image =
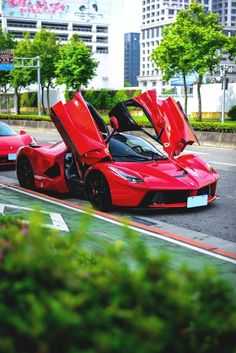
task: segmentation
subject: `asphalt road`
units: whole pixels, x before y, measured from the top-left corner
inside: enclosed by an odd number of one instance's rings
[[[214,166],[220,175],[220,179],[218,185],[217,195],[219,195],[219,199],[206,207],[197,208],[189,210],[184,209],[176,210],[156,210],[151,212],[137,211],[132,212],[123,210],[113,211],[116,215],[117,213],[148,225],[155,224],[161,228],[178,232],[186,235],[193,232],[192,238],[194,238],[195,233],[204,234],[226,240],[236,243],[236,191],[235,187],[236,163],[236,150],[217,148],[196,146],[192,146],[187,149],[186,153],[189,151],[194,152]],[[56,131],[45,131],[27,130],[37,139],[38,143],[53,142],[60,140],[60,137]],[[14,170],[0,170],[0,179],[8,179],[17,183],[16,175]],[[85,201],[78,200],[79,204]]]

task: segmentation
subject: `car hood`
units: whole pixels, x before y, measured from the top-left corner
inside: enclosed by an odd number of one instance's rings
[[[91,113],[88,108],[88,106],[80,93],[76,93],[73,99],[64,104],[60,101],[52,107],[50,116],[66,145],[68,149],[80,156],[80,160],[90,165],[95,163],[104,158],[109,157],[110,159],[110,153],[100,131]]]
[[[136,130],[146,130],[139,127],[128,108],[129,107],[136,107],[141,108],[143,112],[149,120],[155,131],[157,140],[163,145],[163,149],[167,152],[169,156],[175,156],[180,154],[184,149],[186,145],[190,145],[198,141],[188,120],[180,104],[170,97],[164,100],[158,99],[155,90],[150,90],[135,98],[119,103],[110,111],[109,116],[115,116],[118,120],[120,132]]]
[[[116,169],[120,170],[125,173],[138,177],[144,180],[144,188],[149,187],[153,189],[156,185],[156,189],[197,189],[214,182],[217,178],[215,174],[211,174],[203,168],[192,168],[185,166],[176,159],[172,158],[167,160],[161,161],[152,161],[144,163],[139,163],[133,162],[131,170],[129,162],[116,162],[107,167],[113,171]],[[138,184],[139,188],[142,184]]]
[[[31,143],[32,141],[32,140],[30,136],[26,134],[26,135],[3,136],[0,136],[0,150],[14,151],[18,150],[19,147],[27,145]]]

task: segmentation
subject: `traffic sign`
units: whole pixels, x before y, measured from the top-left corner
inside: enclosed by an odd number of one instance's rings
[[[0,50],[0,70],[12,70],[14,69],[13,58],[13,54],[11,50],[9,49],[5,50]]]

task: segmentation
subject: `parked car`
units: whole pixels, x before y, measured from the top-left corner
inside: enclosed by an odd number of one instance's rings
[[[15,165],[16,159],[16,155],[19,148],[23,146],[31,146],[36,143],[36,142],[33,137],[32,137],[22,130],[19,134],[10,127],[10,126],[3,122],[0,122],[0,166]]]
[[[85,101],[80,93],[76,93],[73,99],[64,105],[61,101],[54,105],[51,111],[51,118],[64,141],[53,144],[49,143],[41,146],[28,146],[20,149],[17,158],[17,174],[20,185],[25,188],[76,194],[83,191],[94,207],[99,210],[109,210],[112,206],[154,208],[170,208],[183,207],[188,208],[204,206],[216,199],[216,189],[218,174],[209,164],[193,153],[179,156],[186,146],[198,141],[180,105],[170,97],[165,100],[157,99],[156,91],[148,91],[137,97],[117,104],[109,113],[112,130],[110,131],[99,114],[92,105]],[[145,128],[139,126],[132,115],[133,109],[140,109],[150,122],[153,128],[154,136]],[[141,133],[148,139],[136,135]],[[162,150],[156,147],[158,143]]]

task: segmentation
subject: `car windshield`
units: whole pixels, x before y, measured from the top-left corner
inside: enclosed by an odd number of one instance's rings
[[[168,158],[158,150],[150,143],[142,138],[137,137],[132,135],[120,134],[115,134],[111,139],[109,145],[109,149],[112,156],[113,160],[118,161],[143,161],[158,160],[164,159]]]
[[[0,123],[0,136],[13,136],[17,135],[17,133],[7,125],[4,123]]]

